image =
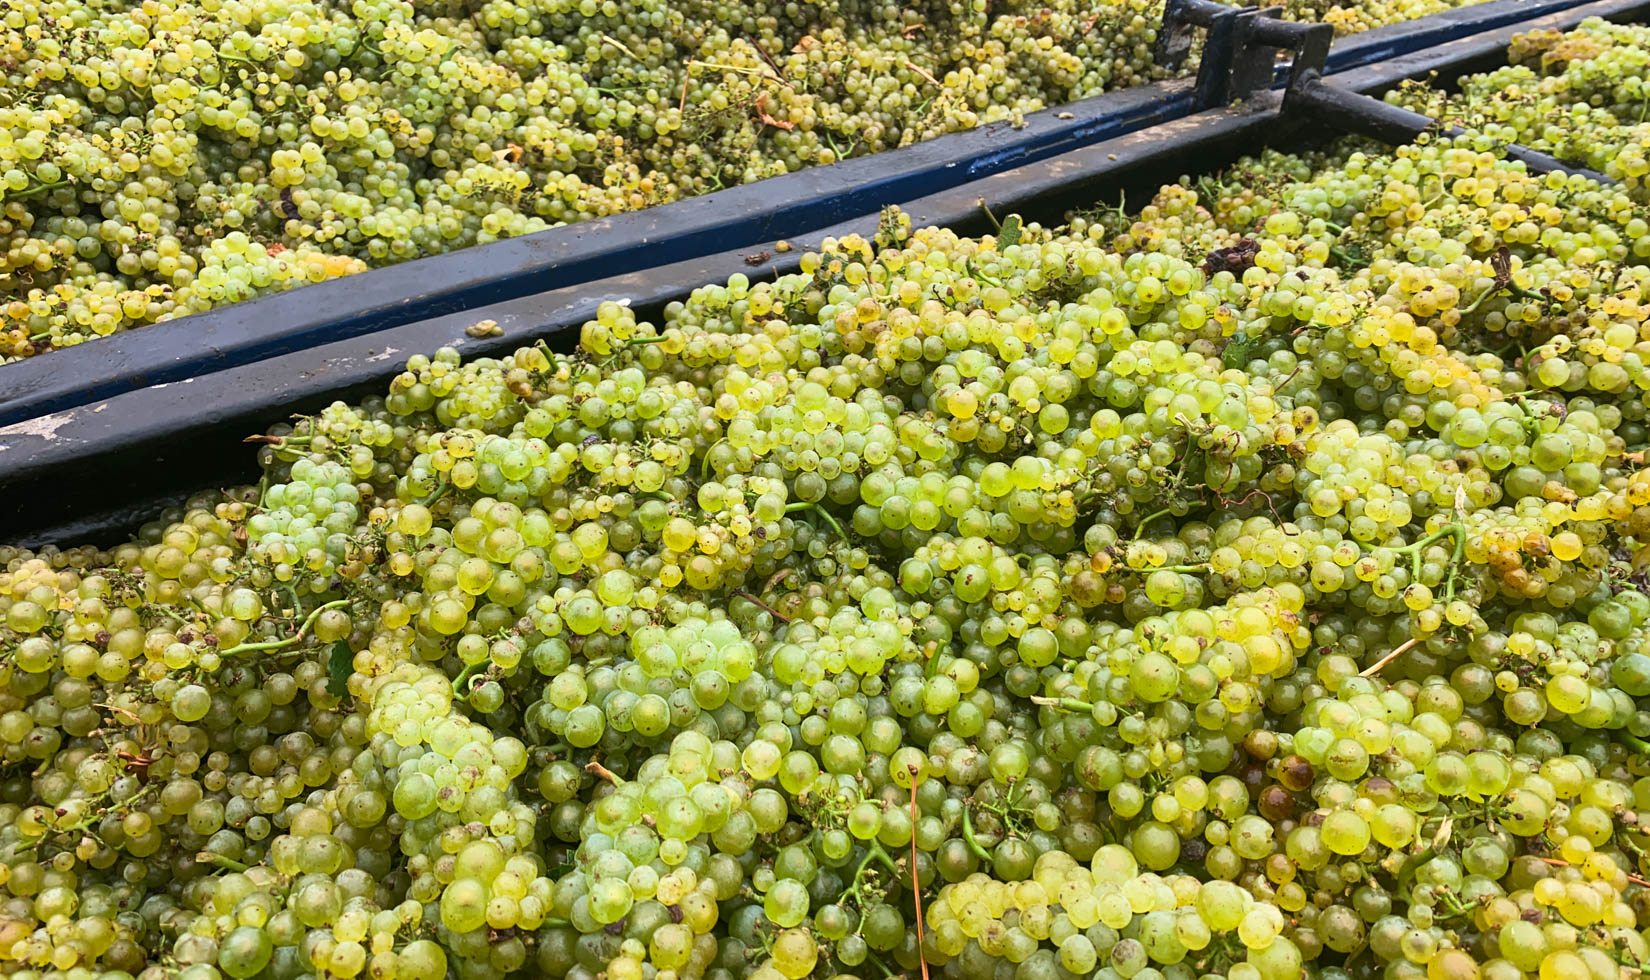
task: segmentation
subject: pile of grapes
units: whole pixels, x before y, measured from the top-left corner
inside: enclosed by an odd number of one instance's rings
[[[0,4],[0,363],[286,288],[571,222],[624,212],[976,126],[1166,76],[1151,60],[1162,0],[1005,0],[915,4],[653,0],[3,0]],[[1355,30],[1455,7],[1462,0],[1301,0],[1285,12]]]
[[[1519,143],[1604,174],[1625,184],[1636,203],[1650,202],[1645,180],[1650,171],[1650,29],[1643,24],[1615,24],[1595,19],[1568,33],[1541,31],[1520,35],[1509,48],[1509,66],[1463,79],[1454,91],[1416,83],[1393,93],[1390,99],[1453,124],[1471,127],[1509,142]]]
[[[1624,980],[1650,967],[1650,522],[1650,243],[1636,189],[1526,172],[1477,135],[1377,151],[1348,146],[1308,158],[1268,154],[1215,177],[1169,185],[1137,215],[1097,209],[1054,229],[1011,218],[976,240],[887,213],[875,238],[828,240],[790,276],[703,286],[650,322],[606,303],[567,354],[540,345],[465,364],[451,349],[412,358],[383,397],[332,407],[262,436],[259,485],[199,495],[116,548],[0,548],[0,974],[11,980],[778,980],[919,977],[977,980]]]

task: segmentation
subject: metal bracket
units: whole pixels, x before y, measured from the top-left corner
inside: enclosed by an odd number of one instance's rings
[[[1446,136],[1457,136],[1466,132],[1459,127],[1443,127],[1433,118],[1333,84],[1324,80],[1317,69],[1309,69],[1295,74],[1286,90],[1283,105],[1284,118],[1305,117],[1340,130],[1392,144],[1409,143],[1422,132],[1437,131]],[[1617,183],[1601,173],[1570,164],[1518,144],[1504,144],[1503,151],[1508,158],[1524,162],[1532,173],[1562,172],[1581,176],[1606,184]]]
[[[1208,0],[1167,0],[1154,54],[1156,64],[1172,70],[1178,69],[1190,53],[1198,26],[1206,30],[1194,91],[1194,112],[1225,104],[1231,100],[1228,93],[1237,22],[1243,12],[1241,8]]]
[[[1234,49],[1227,92],[1228,99],[1242,100],[1276,85],[1280,70],[1286,68],[1288,80],[1291,85],[1307,71],[1322,72],[1333,40],[1333,27],[1327,24],[1286,21],[1281,19],[1282,7],[1243,10],[1235,27]]]

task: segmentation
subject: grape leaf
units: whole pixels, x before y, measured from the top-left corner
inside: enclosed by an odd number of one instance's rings
[[[1021,238],[1022,222],[1019,214],[1010,214],[1003,220],[999,237],[999,246],[1004,248],[1018,244]]]
[[[353,670],[353,654],[346,640],[339,640],[333,644],[329,659],[328,670],[329,675],[327,689],[332,696],[341,698],[347,694],[347,681]]]

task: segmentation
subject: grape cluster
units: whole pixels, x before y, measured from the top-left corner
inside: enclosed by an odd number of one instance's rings
[[[0,548],[0,976],[31,980],[413,980],[937,977],[1030,980],[1566,980],[1650,969],[1642,921],[1650,891],[1650,474],[1640,338],[1647,313],[1634,188],[1528,173],[1477,132],[1378,152],[1349,143],[1303,158],[1272,154],[1166,187],[1139,213],[1097,207],[1056,228],[1013,221],[978,239],[888,216],[878,237],[829,240],[785,277],[706,284],[649,321],[605,303],[563,352],[545,343],[465,363],[451,349],[411,358],[383,396],[330,407],[259,436],[260,485],[197,495],[115,548]],[[370,43],[414,66],[443,56],[446,35],[400,31],[392,17]],[[525,34],[509,49],[520,64],[552,53]]]
[[[276,291],[392,263],[667,202],[990,123],[1018,124],[1028,112],[1168,76],[1151,58],[1162,9],[1156,0],[1080,3],[771,4],[486,0],[468,5],[381,0],[337,4],[298,0],[160,0],[146,5],[12,0],[0,21],[0,77],[8,94],[0,125],[0,361],[17,359]],[[1326,6],[1313,0],[1285,12],[1352,31],[1444,10],[1461,0],[1358,0]]]
[[[1501,139],[1522,144],[1603,173],[1627,185],[1636,200],[1644,200],[1644,178],[1650,171],[1644,147],[1647,130],[1643,110],[1647,82],[1646,27],[1590,18],[1569,33],[1543,29],[1514,37],[1509,49],[1508,66],[1461,80],[1458,93],[1444,93],[1418,84],[1393,95],[1395,99],[1472,126]],[[1644,236],[1644,229],[1636,229],[1631,242],[1636,246]]]

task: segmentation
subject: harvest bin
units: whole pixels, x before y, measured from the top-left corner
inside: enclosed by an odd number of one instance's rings
[[[879,215],[871,208],[805,235],[786,232],[797,248],[778,253],[776,236],[690,258],[660,247],[646,269],[586,280],[239,364],[223,370],[133,390],[0,428],[0,495],[7,507],[6,542],[22,544],[112,542],[198,488],[256,482],[255,453],[243,439],[293,415],[316,410],[332,401],[382,392],[410,355],[452,345],[468,358],[503,354],[542,338],[569,348],[578,328],[605,300],[625,301],[648,319],[696,287],[741,273],[756,277],[793,272],[801,251],[826,236],[873,235]],[[1359,118],[1323,118],[1331,109],[1286,102],[1283,91],[1264,87],[1241,104],[1205,110],[921,195],[861,198],[878,204],[899,203],[916,226],[946,225],[968,233],[988,228],[989,214],[1021,213],[1029,220],[1058,220],[1068,208],[1153,190],[1173,175],[1207,173],[1267,145],[1291,146],[1324,135],[1328,126],[1359,132]],[[1396,56],[1333,76],[1333,84],[1351,93],[1379,93],[1411,77],[1454,77],[1498,63],[1512,35],[1535,28],[1568,28],[1593,15],[1628,21],[1650,13],[1650,0],[1600,0]],[[386,275],[471,258],[486,249],[385,270]],[[466,329],[482,320],[496,321],[496,335],[475,338]],[[1296,78],[1309,78],[1322,67],[1295,59]],[[273,301],[257,301],[225,312],[254,310]],[[670,208],[626,216],[642,219]],[[67,359],[73,352],[38,359]]]
[[[253,300],[0,367],[0,425],[8,425],[148,386],[169,383],[438,316],[704,256],[796,237],[876,212],[888,203],[912,200],[1226,103],[1233,50],[1229,33],[1240,10],[1199,0],[1176,0],[1168,5],[1158,58],[1177,66],[1201,33],[1207,41],[1197,77],[1153,83],[1034,113],[1019,130],[1003,123],[656,207],[436,256]],[[1493,0],[1349,38],[1330,51],[1326,71],[1348,71],[1469,35],[1580,6],[1580,0]]]

